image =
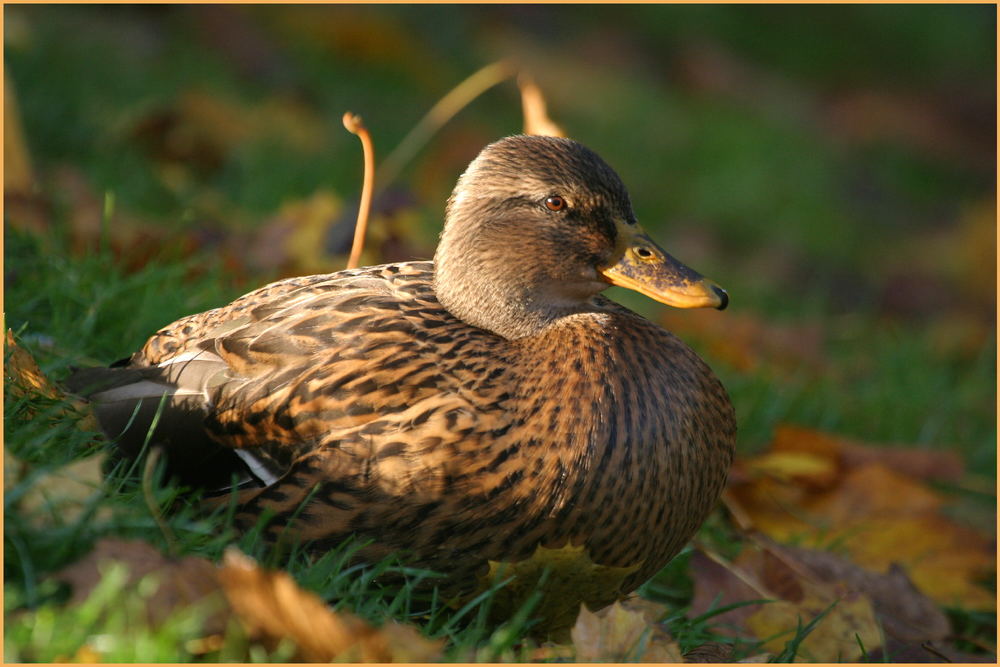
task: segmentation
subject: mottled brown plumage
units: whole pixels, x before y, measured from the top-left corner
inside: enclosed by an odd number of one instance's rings
[[[228,306],[183,318],[156,333],[125,367],[82,372],[71,383],[91,395],[105,430],[114,438],[124,428],[141,398],[144,412],[120,440],[126,451],[138,450],[162,393],[169,392],[153,442],[165,445],[173,475],[199,485],[225,487],[235,470],[248,476],[239,497],[241,525],[250,526],[264,510],[274,513],[272,533],[290,529],[322,550],[355,533],[374,542],[362,552],[368,559],[403,550],[417,563],[447,573],[457,589],[473,587],[489,560],[507,562],[529,558],[538,549],[580,544],[595,564],[630,569],[618,588],[580,595],[594,606],[607,603],[653,576],[689,539],[719,497],[733,453],[735,426],[730,400],[710,369],[684,344],[658,326],[597,294],[614,281],[674,305],[725,307],[725,293],[666,254],[638,229],[626,190],[612,169],[591,151],[567,139],[519,136],[488,146],[463,174],[450,201],[436,261],[399,263],[280,281],[245,295]]]

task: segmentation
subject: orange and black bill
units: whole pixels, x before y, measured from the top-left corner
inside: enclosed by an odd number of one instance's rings
[[[619,229],[620,245],[625,246],[619,261],[599,271],[609,283],[636,291],[664,304],[681,308],[711,307],[722,310],[728,305],[728,294],[718,285],[674,258],[654,242],[638,225],[627,226],[621,225]]]

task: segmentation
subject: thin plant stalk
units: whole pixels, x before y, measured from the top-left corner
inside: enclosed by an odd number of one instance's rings
[[[347,269],[358,268],[360,259],[364,244],[373,195],[374,177],[374,149],[370,134],[363,124],[361,117],[350,112],[346,112],[343,117],[343,123],[346,129],[359,137],[362,145],[364,157],[364,169],[363,184],[351,253],[347,265]]]

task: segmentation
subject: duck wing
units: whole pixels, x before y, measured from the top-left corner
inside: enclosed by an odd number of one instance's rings
[[[241,482],[264,487],[275,483],[297,461],[321,449],[341,467],[360,470],[394,484],[425,484],[444,475],[456,447],[475,446],[475,437],[459,441],[491,417],[480,410],[490,391],[474,348],[482,348],[484,332],[468,327],[442,308],[434,296],[432,262],[401,263],[281,281],[252,292],[224,307],[183,318],[156,333],[123,367],[78,371],[67,384],[73,390],[89,397],[105,431],[127,455],[135,455],[146,445],[161,445],[166,449],[169,473],[192,485],[221,489],[231,485],[235,473]],[[502,427],[503,411],[496,411],[494,428]]]

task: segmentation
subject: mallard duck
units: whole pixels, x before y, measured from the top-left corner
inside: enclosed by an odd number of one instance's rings
[[[371,542],[360,553],[367,560],[402,551],[418,564],[444,573],[464,591],[502,563],[585,561],[593,567],[564,566],[567,571],[595,573],[596,585],[575,584],[564,606],[575,614],[581,600],[597,608],[634,589],[665,565],[701,525],[723,488],[736,440],[733,408],[724,387],[700,358],[666,330],[599,294],[610,285],[621,285],[672,306],[726,308],[727,293],[665,252],[640,228],[621,178],[595,152],[567,138],[514,135],[487,146],[461,175],[446,208],[446,219],[434,260],[396,263],[277,281],[216,309],[182,318],[155,333],[133,357],[113,368],[81,371],[70,382],[92,401],[103,429],[129,454],[141,450],[154,415],[161,413],[150,443],[164,447],[170,474],[191,485],[223,489],[238,477],[238,522],[249,527],[268,512],[270,535],[290,530],[317,550],[329,549],[353,535]]]

